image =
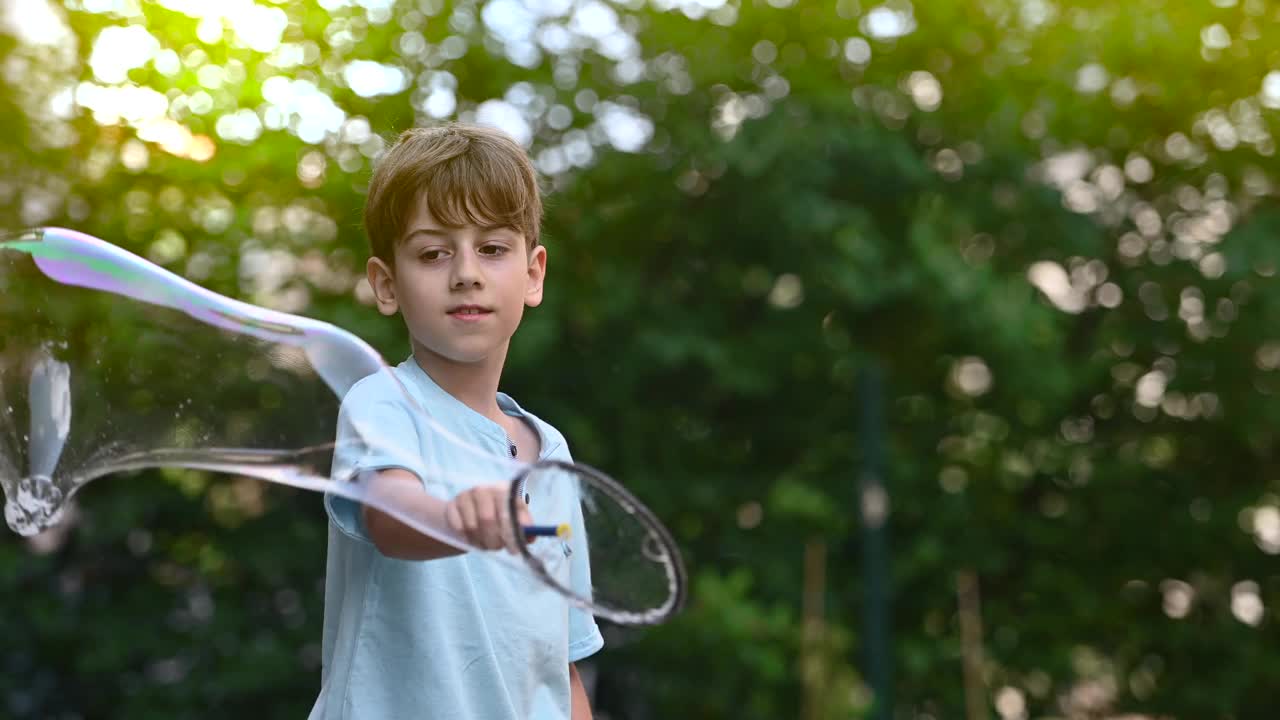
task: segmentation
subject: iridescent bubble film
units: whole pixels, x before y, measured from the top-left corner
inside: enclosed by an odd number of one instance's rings
[[[353,334],[324,322],[265,309],[218,295],[98,238],[70,230],[47,227],[0,240],[0,438],[0,476],[6,524],[27,537],[57,524],[74,493],[91,481],[135,482],[134,470],[158,467],[178,467],[244,476],[344,497],[375,507],[423,533],[465,548],[469,545],[446,527],[431,523],[379,491],[377,473],[333,474],[340,401],[356,382],[380,372],[404,391],[379,354]],[[659,623],[680,608],[684,590],[684,569],[668,532],[637,500],[610,478],[585,466],[556,463],[530,464],[485,452],[438,427],[434,439],[485,459],[478,477],[454,478],[440,468],[425,467],[421,492],[434,501],[447,502],[450,490],[479,484],[508,483],[511,502],[528,501],[536,528],[511,526],[512,535],[527,538],[519,553],[488,552],[494,560],[534,574],[575,603],[617,623]],[[573,537],[589,555],[590,592],[574,592],[565,575]],[[377,428],[358,428],[363,445],[378,446]],[[421,412],[406,391],[404,404]]]

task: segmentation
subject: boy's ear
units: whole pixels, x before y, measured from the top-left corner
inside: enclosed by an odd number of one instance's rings
[[[394,278],[392,269],[381,259],[376,257],[370,257],[366,264],[367,279],[372,289],[379,312],[387,316],[394,315],[398,310],[398,302],[395,295]]]
[[[543,289],[546,270],[547,253],[544,245],[538,245],[529,255],[528,280],[525,303],[528,307],[535,307],[541,304],[543,296]]]

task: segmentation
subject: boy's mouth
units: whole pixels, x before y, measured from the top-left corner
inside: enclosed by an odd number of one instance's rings
[[[471,319],[480,317],[491,313],[493,310],[477,305],[458,305],[447,309],[447,314],[456,318]]]

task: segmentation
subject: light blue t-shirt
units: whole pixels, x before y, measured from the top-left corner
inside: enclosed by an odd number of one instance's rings
[[[568,664],[597,652],[604,642],[593,618],[527,573],[477,552],[428,561],[404,561],[383,556],[364,533],[360,504],[329,494],[324,500],[330,518],[322,644],[322,686],[310,720],[568,720],[571,708]],[[384,373],[357,382],[344,398],[339,417],[334,477],[352,477],[348,473],[393,468],[409,469],[440,497],[451,497],[464,488],[468,477],[491,483],[496,479],[483,457],[442,439],[422,412],[459,439],[498,458],[510,452],[504,429],[439,388],[411,357],[392,370],[422,410],[406,405],[401,388]],[[498,404],[506,414],[525,419],[536,429],[541,441],[540,459],[571,460],[565,439],[556,429],[521,409],[509,396],[499,393]],[[567,571],[575,588],[590,588],[587,547],[569,547]]]

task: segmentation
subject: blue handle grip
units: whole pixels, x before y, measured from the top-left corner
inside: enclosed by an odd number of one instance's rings
[[[567,538],[570,534],[570,526],[566,522],[558,525],[532,525],[524,526],[523,530],[526,537],[556,537]]]

